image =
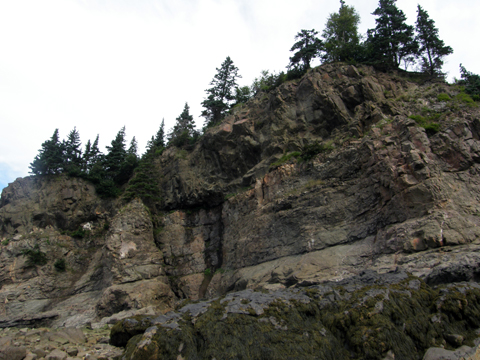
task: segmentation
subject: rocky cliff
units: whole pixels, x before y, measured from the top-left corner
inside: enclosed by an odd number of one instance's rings
[[[172,309],[180,299],[207,299],[246,289],[272,291],[316,285],[329,281],[346,281],[369,269],[379,274],[404,270],[430,286],[466,281],[476,281],[480,273],[480,227],[480,114],[475,103],[465,101],[458,86],[406,78],[398,74],[384,74],[371,68],[342,65],[325,65],[308,72],[302,79],[288,82],[268,93],[259,93],[245,104],[235,107],[220,125],[207,131],[192,149],[169,148],[151,164],[161,174],[156,181],[163,200],[150,210],[138,198],[127,204],[122,200],[103,200],[97,197],[92,185],[82,180],[63,176],[18,179],[3,191],[0,206],[0,234],[2,238],[0,269],[0,326],[27,325],[80,326],[89,322],[101,325],[134,314],[158,314]]]

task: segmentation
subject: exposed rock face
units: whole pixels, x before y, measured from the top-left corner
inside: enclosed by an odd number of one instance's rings
[[[134,309],[150,309],[150,311],[162,311],[171,307],[174,295],[162,270],[163,258],[153,239],[152,225],[148,211],[139,201],[133,201],[120,209],[111,219],[108,232],[106,224],[98,221],[94,227],[91,223],[84,224],[91,232],[80,239],[61,234],[51,226],[44,229],[35,228],[31,233],[19,234],[4,242],[1,255],[0,276],[2,284],[0,295],[0,327],[49,325],[58,326],[76,326],[83,325],[125,310]],[[25,253],[26,248],[45,255],[45,263],[33,263]],[[66,263],[66,271],[60,271],[53,265],[61,258]]]
[[[89,322],[105,324],[127,316],[165,312],[179,299],[213,298],[234,290],[257,289],[273,291],[353,278],[364,270],[387,273],[393,270],[410,272],[430,286],[455,282],[478,280],[480,259],[480,118],[478,109],[454,100],[447,103],[438,101],[437,94],[448,93],[452,99],[459,91],[456,87],[440,83],[420,85],[364,67],[326,65],[309,71],[302,79],[285,83],[268,94],[260,93],[246,104],[236,107],[220,125],[211,129],[190,149],[169,148],[152,163],[161,175],[157,184],[162,191],[161,213],[150,214],[138,198],[128,204],[98,199],[92,185],[81,180],[63,177],[19,179],[3,191],[0,206],[0,234],[2,238],[0,263],[0,326],[47,324],[73,326]],[[31,256],[45,254],[47,264],[31,264]],[[55,270],[54,263],[58,258],[66,261],[66,273]],[[412,115],[422,118],[424,128],[412,119]],[[315,149],[306,159],[307,149]],[[79,236],[79,229],[90,232]]]
[[[359,269],[371,268],[383,272],[396,267],[405,268],[433,283],[477,279],[479,219],[479,129],[478,110],[466,107],[459,113],[452,113],[443,103],[437,104],[436,96],[440,92],[453,90],[441,85],[420,88],[406,81],[368,72],[362,77],[354,67],[325,67],[314,70],[299,82],[286,84],[268,95],[258,96],[210,132],[186,159],[174,159],[175,149],[170,149],[160,163],[168,168],[176,164],[178,171],[167,172],[162,181],[167,207],[198,207],[188,211],[183,210],[165,215],[163,231],[156,238],[165,256],[167,273],[176,278],[176,287],[191,298],[219,295],[234,289],[290,286],[298,283],[311,284],[335,278],[341,279],[358,273]],[[270,165],[284,153],[299,150],[308,142],[334,139],[334,150],[320,154],[308,163],[288,162],[273,169]],[[440,133],[430,135],[407,116],[432,112],[442,120]],[[219,206],[217,191],[230,197]]]
[[[23,234],[31,231],[35,228],[45,228],[49,226],[61,229],[75,230],[81,223],[104,218],[112,211],[110,201],[103,201],[96,196],[94,186],[80,179],[61,177],[39,177],[31,176],[18,179],[3,190],[0,200],[0,231],[4,234]]]

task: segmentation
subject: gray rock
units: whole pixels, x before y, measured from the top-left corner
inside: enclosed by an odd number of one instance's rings
[[[44,358],[47,360],[65,360],[68,356],[68,354],[62,350],[56,349],[51,352]]]
[[[459,360],[459,356],[458,356],[452,351],[441,348],[440,348],[433,347],[428,349],[423,358],[423,360]]]
[[[0,349],[0,360],[23,360],[26,356],[27,352],[25,347],[9,346],[7,346],[2,349]]]

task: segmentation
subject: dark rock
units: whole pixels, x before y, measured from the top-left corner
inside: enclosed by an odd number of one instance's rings
[[[455,347],[459,347],[463,344],[464,338],[462,335],[456,334],[445,334],[444,337],[447,342],[451,345]]]

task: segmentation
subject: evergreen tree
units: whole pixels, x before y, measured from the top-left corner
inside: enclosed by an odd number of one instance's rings
[[[478,101],[480,100],[480,75],[467,71],[465,67],[460,63],[460,71],[462,80],[459,82],[465,86],[465,92],[471,95],[473,100]]]
[[[252,96],[250,87],[246,86],[242,86],[244,87],[237,87],[235,90],[235,104],[246,103],[251,97]]]
[[[99,140],[99,136],[98,134],[92,146],[90,139],[88,140],[82,157],[83,171],[87,174],[89,174],[96,163],[101,163],[103,154],[100,151],[98,147]]]
[[[138,148],[138,144],[136,140],[135,135],[131,140],[129,149],[127,150],[127,154],[130,155],[135,155],[133,156],[138,157],[137,152]]]
[[[310,63],[314,58],[318,57],[323,47],[322,41],[315,36],[319,33],[313,29],[311,30],[301,30],[295,37],[296,42],[290,50],[291,52],[296,51],[292,57],[290,57],[290,63],[288,67],[290,69],[298,69],[304,72],[310,68]]]
[[[123,127],[117,134],[115,138],[111,143],[111,146],[106,146],[108,152],[105,157],[104,164],[104,168],[106,173],[106,177],[116,182],[116,183],[120,183],[119,179],[123,163],[125,162],[127,155],[125,139],[125,127]]]
[[[92,147],[91,142],[92,141],[88,140],[85,146],[85,149],[83,153],[82,160],[82,171],[87,174],[88,174],[88,166],[91,156],[91,149]]]
[[[429,17],[428,13],[418,4],[417,12],[416,30],[418,34],[416,38],[420,46],[419,55],[422,60],[422,70],[430,75],[439,74],[441,73],[441,69],[443,62],[442,58],[454,52],[450,46],[445,46],[444,41],[439,39],[438,34],[438,30],[435,26],[435,22],[431,19]]]
[[[80,137],[79,133],[76,129],[76,126],[69,134],[66,141],[63,142],[64,154],[65,159],[64,168],[70,175],[78,176],[80,174],[82,165],[82,155]]]
[[[59,141],[58,129],[55,129],[54,133],[50,139],[42,143],[42,147],[39,151],[39,154],[35,157],[33,162],[28,166],[31,170],[30,173],[37,175],[58,174],[62,172],[64,163],[64,153],[63,144]]]
[[[127,154],[124,161],[121,166],[120,174],[118,174],[115,180],[118,184],[123,184],[127,182],[131,177],[133,175],[134,169],[138,166],[139,160],[137,153],[137,142],[134,136],[131,141],[129,149],[127,150]]]
[[[128,183],[124,196],[125,200],[129,201],[136,197],[141,198],[144,204],[153,212],[155,212],[156,206],[159,206],[161,201],[160,190],[158,183],[159,174],[157,169],[153,166],[154,156],[154,152],[149,151],[145,153],[142,157],[137,168],[136,168],[132,177]]]
[[[99,149],[98,145],[99,143],[99,136],[98,133],[93,144],[90,149],[88,156],[84,155],[84,162],[86,165],[86,172],[89,173],[92,171],[93,167],[97,164],[102,164],[102,168],[103,166],[103,158],[104,156]]]
[[[155,149],[155,138],[153,135],[150,140],[147,141],[146,150],[146,152],[153,152]]]
[[[158,148],[164,148],[165,146],[165,132],[164,127],[165,127],[164,123],[164,119],[163,118],[159,129],[153,141],[154,146]]]
[[[234,62],[228,56],[222,64],[220,68],[216,68],[217,72],[210,84],[212,88],[205,90],[208,94],[207,98],[202,102],[202,106],[206,109],[202,112],[202,116],[206,118],[206,126],[212,126],[219,122],[223,118],[225,117],[226,113],[230,108],[231,103],[235,97],[233,92],[237,85],[236,80],[241,77],[238,73],[238,68],[232,63]]]
[[[322,35],[324,44],[324,55],[322,56],[323,60],[331,62],[352,60],[358,58],[358,54],[360,53],[360,36],[358,32],[358,26],[360,22],[360,17],[354,8],[354,7],[346,5],[344,1],[340,0],[340,8],[338,13],[332,13],[329,17]]]
[[[188,103],[186,103],[183,110],[179,117],[176,118],[176,123],[174,127],[169,135],[169,144],[180,147],[189,143],[196,136],[195,126],[192,115],[190,115]]]
[[[390,69],[394,68],[398,68],[404,58],[412,57],[416,55],[418,51],[418,44],[415,40],[413,26],[406,25],[406,17],[402,10],[398,9],[395,4],[397,0],[379,0],[379,6],[372,14],[377,16],[376,23],[376,28],[368,30],[368,37],[367,41],[370,55],[370,61],[379,66]]]

